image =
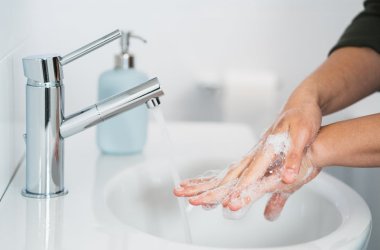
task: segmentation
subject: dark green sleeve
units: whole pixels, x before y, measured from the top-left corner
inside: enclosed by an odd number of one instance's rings
[[[368,47],[380,53],[380,0],[365,0],[364,5],[365,9],[357,16],[353,20],[351,24],[346,29],[336,45],[331,49],[330,54],[335,50],[339,48],[348,46],[361,47]]]

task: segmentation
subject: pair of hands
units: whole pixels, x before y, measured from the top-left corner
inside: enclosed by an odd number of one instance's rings
[[[174,195],[181,197],[189,197],[189,202],[193,205],[200,205],[206,208],[212,208],[220,204],[224,207],[228,214],[238,217],[242,216],[252,203],[268,193],[272,194],[266,206],[264,214],[268,220],[275,220],[280,214],[289,196],[320,173],[320,168],[312,165],[310,152],[308,149],[318,132],[321,122],[321,111],[317,105],[304,105],[303,107],[294,109],[290,108],[283,112],[271,128],[266,131],[258,145],[238,162],[230,166],[219,174],[213,174],[182,181],[179,187],[174,188]]]

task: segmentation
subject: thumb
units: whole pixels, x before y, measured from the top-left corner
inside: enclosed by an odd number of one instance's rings
[[[285,156],[284,171],[282,175],[282,179],[285,183],[289,184],[293,183],[296,179],[299,173],[300,167],[304,153],[306,147],[309,140],[308,132],[307,129],[290,128],[289,132],[291,140],[291,145],[289,151]]]

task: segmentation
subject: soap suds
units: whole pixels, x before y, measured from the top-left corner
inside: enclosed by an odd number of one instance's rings
[[[275,154],[279,154],[281,153],[286,154],[288,151],[291,143],[290,140],[289,133],[286,132],[278,134],[270,135],[266,139],[264,151],[267,147],[271,146],[274,153]]]
[[[240,219],[246,214],[252,204],[267,194],[272,194],[271,203],[271,210],[265,212],[267,220],[275,220],[280,214],[283,206],[291,193],[292,186],[285,187],[281,177],[284,169],[284,164],[286,156],[291,146],[291,140],[288,132],[269,135],[265,140],[261,140],[248,154],[244,156],[245,166],[242,161],[233,164],[221,171],[217,170],[208,171],[204,173],[188,183],[195,186],[210,182],[216,182],[217,184],[204,192],[190,198],[192,204],[201,205],[205,210],[215,209],[218,205],[223,204],[223,214],[225,218],[232,219]],[[306,181],[306,179],[313,175],[314,170],[309,162],[303,162],[303,172],[302,181]],[[238,173],[233,180],[228,181],[233,175]],[[244,167],[241,171],[238,167]],[[225,184],[221,185],[225,180]]]

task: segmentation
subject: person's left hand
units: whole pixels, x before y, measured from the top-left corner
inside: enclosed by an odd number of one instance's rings
[[[181,197],[190,197],[189,202],[193,205],[200,205],[206,208],[211,208],[221,204],[228,211],[235,212],[240,210],[245,212],[252,203],[268,193],[272,194],[266,206],[264,214],[268,220],[274,220],[279,216],[289,196],[305,184],[313,179],[320,172],[320,168],[314,167],[309,158],[309,154],[307,151],[303,158],[299,175],[293,183],[287,184],[282,181],[282,176],[284,161],[287,151],[287,147],[286,134],[268,136],[256,146],[256,148],[247,155],[239,162],[230,166],[227,170],[218,175],[201,177],[182,181],[179,187],[174,188],[174,195]]]

